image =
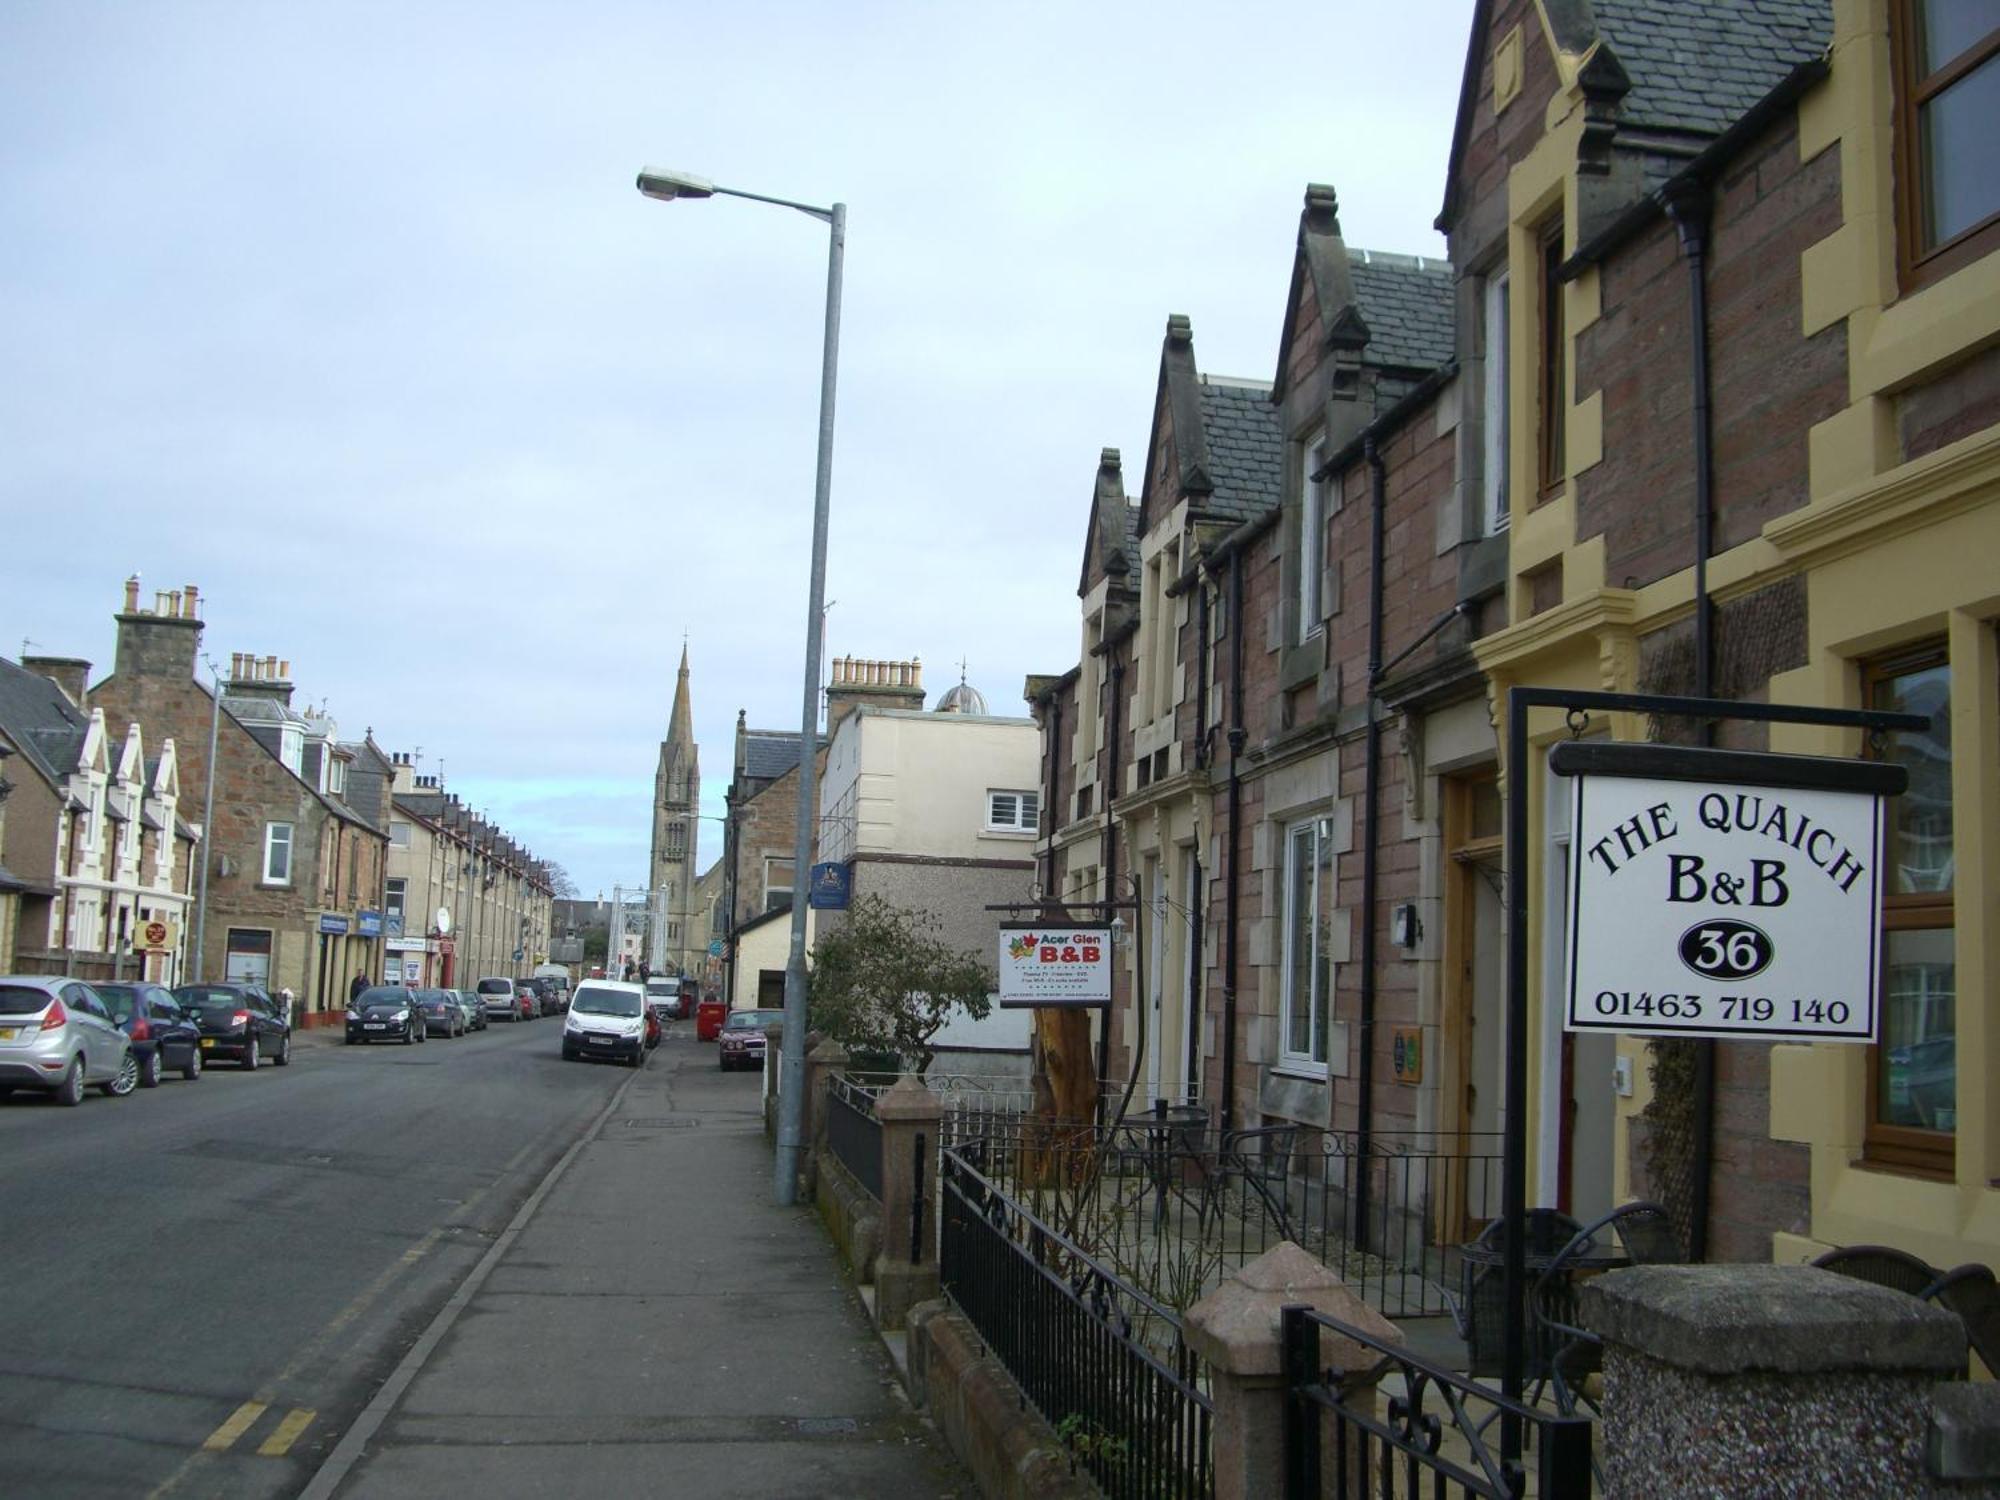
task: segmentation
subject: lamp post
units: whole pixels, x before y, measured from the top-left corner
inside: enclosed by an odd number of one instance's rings
[[[779,1205],[790,1206],[796,1199],[804,1091],[803,1044],[806,1031],[806,902],[802,899],[809,879],[815,821],[817,731],[825,569],[846,209],[841,202],[822,208],[790,200],[721,187],[689,174],[647,167],[638,174],[637,187],[646,196],[662,200],[732,196],[794,209],[830,226],[830,240],[823,348],[811,565],[807,611],[793,895],[786,976],[777,1144],[774,1167],[774,1195]]]

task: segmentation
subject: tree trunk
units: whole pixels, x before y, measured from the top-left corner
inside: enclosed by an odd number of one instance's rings
[[[1034,1011],[1033,1101],[1022,1148],[1021,1176],[1029,1186],[1048,1186],[1060,1181],[1074,1184],[1088,1169],[1092,1152],[1097,1090],[1091,1045],[1089,1015],[1085,1009],[1045,1006]]]

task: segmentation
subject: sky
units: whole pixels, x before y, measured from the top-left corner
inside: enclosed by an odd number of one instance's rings
[[[203,591],[206,652],[289,659],[296,698],[431,773],[591,894],[646,880],[653,774],[685,642],[707,815],[720,817],[738,709],[759,729],[799,727],[827,255],[826,228],[791,210],[730,198],[657,203],[634,189],[642,164],[680,169],[746,191],[849,209],[827,575],[826,656],[921,660],[932,701],[964,671],[995,713],[1022,714],[1025,676],[1066,671],[1079,657],[1078,571],[1099,450],[1144,451],[1166,318],[1187,314],[1204,372],[1270,379],[1305,184],[1333,183],[1350,245],[1431,255],[1472,0],[1363,4],[909,3],[274,3],[0,0],[0,652],[82,656],[109,673],[124,579]],[[701,823],[702,864],[720,853],[721,822]]]

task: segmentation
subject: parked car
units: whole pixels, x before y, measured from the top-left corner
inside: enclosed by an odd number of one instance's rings
[[[646,1003],[649,1014],[663,1026],[666,1021],[674,1019],[678,1002],[676,998],[662,997],[648,993]]]
[[[280,1006],[261,987],[235,983],[212,983],[176,987],[172,993],[179,1004],[199,1025],[201,1050],[206,1058],[234,1058],[247,1070],[254,1070],[267,1055],[280,1067],[290,1062],[291,1027]]]
[[[467,1031],[482,1031],[488,1028],[488,1020],[484,1004],[476,992],[468,990],[455,990],[451,992],[458,1000],[465,1017]]]
[[[60,1104],[79,1105],[87,1086],[94,1085],[110,1098],[128,1095],[138,1084],[138,1066],[128,1036],[114,1023],[104,1002],[85,983],[56,975],[0,976],[0,1098],[23,1086],[52,1093]]]
[[[427,1028],[422,1018],[415,989],[400,985],[385,985],[366,988],[350,1002],[346,1014],[346,1043],[350,1044],[394,1039],[407,1045],[426,1040]]]
[[[537,974],[530,979],[538,994],[543,1015],[560,1014],[566,1011],[568,1006],[568,992],[565,983],[552,976]]]
[[[557,1000],[557,1010],[568,1011],[572,981],[567,968],[559,964],[541,964],[533,972],[533,977],[539,980],[547,980],[553,987]]]
[[[505,1019],[512,1021],[522,1019],[515,984],[510,978],[484,977],[477,982],[476,991],[485,1006],[489,1019]]]
[[[441,1034],[447,1039],[453,1039],[463,1034],[466,1028],[459,1002],[452,992],[443,989],[427,988],[415,991],[425,1037]]]
[[[765,1026],[783,1021],[782,1009],[754,1009],[731,1012],[724,1021],[720,1033],[719,1065],[722,1070],[763,1066],[766,1045]]]
[[[641,985],[616,981],[592,980],[579,985],[571,997],[571,1005],[563,1027],[562,1055],[565,1060],[592,1057],[606,1057],[638,1067],[643,1063],[646,1049],[645,1036],[649,1018]]]
[[[514,982],[516,1002],[522,1019],[536,1019],[543,1013],[540,995],[531,980],[518,980]]]
[[[202,1067],[199,1024],[185,1014],[167,987],[149,982],[130,983],[100,983],[92,986],[112,1019],[129,1038],[136,1063],[138,1087],[157,1087],[164,1069],[171,1068],[190,1081],[200,1078]]]

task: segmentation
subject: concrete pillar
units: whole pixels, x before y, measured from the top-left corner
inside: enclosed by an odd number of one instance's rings
[[[915,1076],[906,1073],[876,1099],[875,1115],[880,1126],[882,1158],[882,1242],[875,1266],[876,1316],[880,1328],[903,1328],[910,1307],[940,1295],[933,1210],[936,1198],[942,1101]]]
[[[828,1037],[808,1047],[806,1057],[805,1116],[801,1123],[803,1154],[810,1167],[802,1163],[802,1170],[807,1176],[808,1191],[816,1175],[816,1157],[825,1147],[828,1100],[828,1081],[834,1073],[845,1071],[850,1056],[842,1044]]]
[[[1234,1271],[1187,1312],[1184,1324],[1188,1344],[1209,1366],[1213,1410],[1214,1500],[1264,1500],[1284,1493],[1284,1419],[1287,1396],[1281,1336],[1281,1310],[1288,1305],[1306,1305],[1358,1328],[1386,1344],[1401,1346],[1402,1331],[1348,1289],[1328,1267],[1293,1242],[1285,1241]],[[1344,1370],[1365,1371],[1379,1362],[1380,1354],[1321,1330],[1321,1365]],[[1367,1494],[1366,1474],[1350,1475],[1349,1494]],[[1373,1393],[1356,1390],[1350,1404],[1373,1401]],[[1323,1443],[1325,1463],[1332,1465],[1334,1448]]]
[[[1604,1403],[1597,1438],[1607,1500],[1659,1500],[1728,1494],[1804,1500],[1832,1495],[1869,1500],[1994,1492],[1940,1487],[1925,1462],[1937,1382],[1966,1368],[1967,1341],[1957,1316],[1899,1292],[1808,1266],[1701,1265],[1635,1267],[1594,1278],[1581,1288],[1580,1317],[1604,1342]]]

